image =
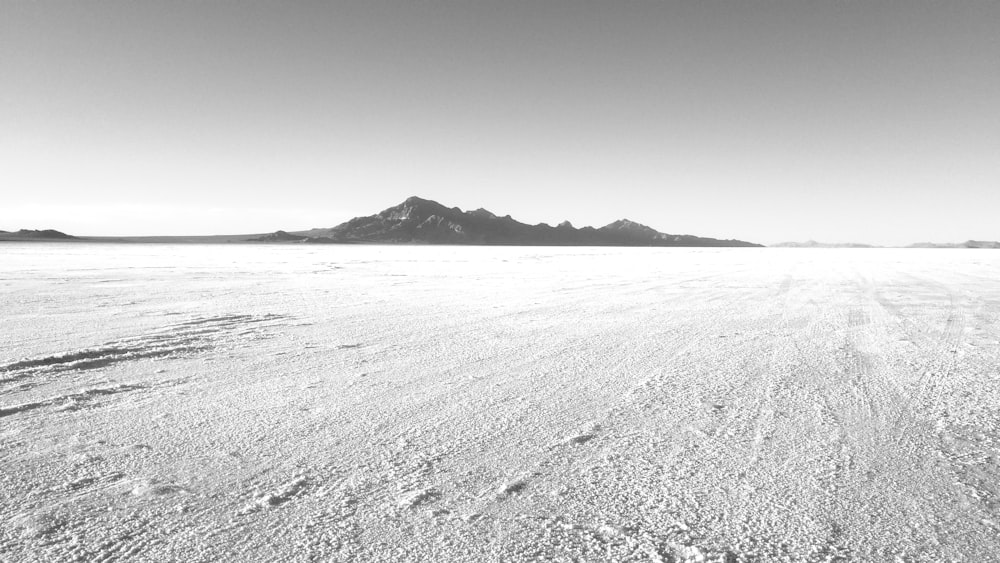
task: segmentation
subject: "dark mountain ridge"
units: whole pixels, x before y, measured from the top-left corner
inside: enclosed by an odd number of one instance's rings
[[[752,247],[761,245],[739,240],[724,240],[686,235],[672,235],[659,232],[652,228],[623,218],[601,228],[585,227],[576,229],[568,220],[554,227],[547,224],[529,225],[513,219],[510,215],[498,216],[484,209],[465,212],[456,207],[449,208],[437,202],[416,197],[410,197],[400,204],[373,215],[355,218],[332,228],[298,232],[293,234],[304,237],[300,242],[450,244],[489,245],[620,246],[695,246]]]

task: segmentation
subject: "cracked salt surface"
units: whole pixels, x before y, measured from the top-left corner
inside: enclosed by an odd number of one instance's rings
[[[0,561],[806,561],[989,561],[1000,552],[1000,257],[989,251],[388,247],[368,246],[296,247],[12,244],[0,250]]]

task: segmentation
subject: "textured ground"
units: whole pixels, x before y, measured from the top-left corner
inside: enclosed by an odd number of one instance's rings
[[[892,561],[995,561],[1000,544],[1000,252],[958,250],[650,249],[100,245],[7,243],[0,246],[0,561],[33,561]]]

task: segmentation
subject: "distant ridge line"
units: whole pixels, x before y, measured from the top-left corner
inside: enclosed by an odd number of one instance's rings
[[[623,218],[599,228],[589,226],[577,228],[569,221],[563,221],[554,227],[544,223],[531,225],[519,222],[509,215],[499,216],[483,208],[463,212],[459,207],[449,208],[435,201],[413,196],[399,204],[372,215],[357,217],[333,227],[294,231],[279,230],[270,233],[194,236],[75,236],[53,229],[22,229],[12,232],[0,230],[0,242],[89,242],[199,244],[239,243],[302,244],[366,244],[559,246],[698,247],[762,247],[766,245],[734,239],[717,239],[684,234],[678,235],[662,233],[648,226]],[[803,242],[783,242],[768,246],[780,248],[880,248],[1000,249],[1000,241],[969,240],[961,243],[938,243],[924,242],[903,246],[882,246],[859,243],[826,243],[810,240]]]
[[[356,217],[335,227],[289,233],[282,230],[251,240],[255,242],[269,242],[419,244],[591,246],[677,246],[706,247],[759,247],[764,245],[733,239],[718,239],[688,235],[667,234],[627,219],[621,219],[599,228],[589,227],[576,228],[567,220],[554,227],[544,223],[529,225],[515,220],[509,215],[499,216],[482,208],[466,212],[457,207],[449,208],[435,201],[414,196],[397,205],[370,216]]]

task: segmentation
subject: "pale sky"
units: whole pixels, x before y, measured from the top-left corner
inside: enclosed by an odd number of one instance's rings
[[[531,223],[602,225],[625,216],[667,233],[743,239],[766,244],[789,240],[853,241],[882,244],[1000,238],[1000,1],[980,1],[547,1],[334,1],[64,2],[1,0],[0,13],[0,229],[53,228],[80,235],[146,235],[251,233],[333,226],[357,215],[371,215],[414,194],[465,209],[481,207]]]

